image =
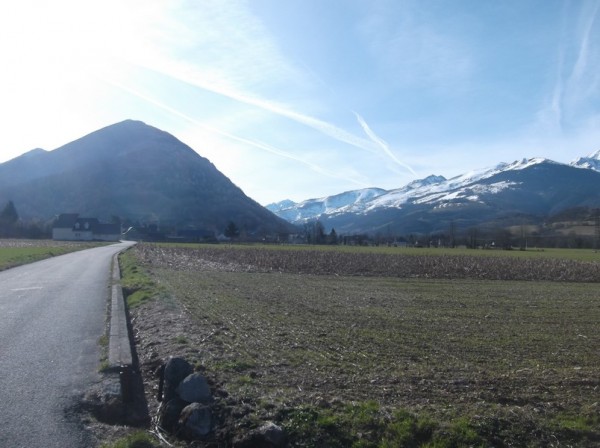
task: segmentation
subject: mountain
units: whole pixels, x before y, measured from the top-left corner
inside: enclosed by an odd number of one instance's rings
[[[273,204],[267,207],[278,215],[296,224],[318,219],[328,228],[335,228],[338,234],[367,233],[390,233],[399,234],[445,232],[452,226],[458,230],[481,226],[486,227],[508,226],[528,222],[539,222],[548,216],[575,207],[600,207],[600,172],[592,169],[593,161],[600,163],[600,151],[569,165],[541,158],[525,159],[511,163],[502,163],[490,168],[468,172],[447,180],[442,176],[432,176],[412,182],[399,189],[390,190],[372,189],[377,193],[370,196],[361,194],[364,190],[318,199],[304,201],[300,203],[279,203],[279,209]],[[340,197],[350,199],[334,207]]]
[[[172,135],[138,121],[128,120],[101,129],[52,151],[37,149],[0,165],[0,205],[12,199],[21,218],[47,220],[61,213],[74,212],[84,216],[108,219],[115,216],[141,222],[222,231],[230,221],[249,232],[267,233],[292,230],[292,226],[248,197],[211,163]]]
[[[588,169],[592,169],[596,171],[600,171],[600,150],[599,150],[586,157],[581,157],[575,161],[571,162],[571,165],[576,167]]]
[[[266,208],[290,222],[300,222],[319,218],[320,216],[351,209],[386,192],[386,190],[375,188],[368,188],[346,192],[333,196],[317,199],[311,199],[298,203],[289,200],[285,200],[277,203],[267,205]]]

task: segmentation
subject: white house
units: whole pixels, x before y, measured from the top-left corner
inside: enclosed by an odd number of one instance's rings
[[[80,218],[78,214],[61,214],[53,224],[52,233],[54,240],[79,241],[119,241],[121,237],[120,225],[114,224],[100,223],[97,218]]]

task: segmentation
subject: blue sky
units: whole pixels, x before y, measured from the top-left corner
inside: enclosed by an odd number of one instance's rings
[[[14,0],[0,5],[0,119],[0,163],[37,147],[50,150],[107,125],[132,117],[173,134],[209,160],[252,198],[263,204],[288,198],[297,201],[365,187],[396,188],[433,173],[450,177],[470,170],[537,155],[565,163],[600,149],[600,0],[388,0],[193,0],[94,0]]]

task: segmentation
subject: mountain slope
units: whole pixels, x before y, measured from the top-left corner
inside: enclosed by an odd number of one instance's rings
[[[22,218],[48,219],[59,213],[76,212],[86,216],[95,216],[106,219],[114,215],[139,221],[182,226],[191,226],[220,231],[232,220],[239,227],[252,232],[290,231],[291,226],[249,198],[206,159],[171,135],[138,121],[127,120],[99,130],[50,152],[36,150],[0,165],[0,203],[12,198]]]
[[[334,227],[338,233],[363,233],[392,232],[401,234],[414,232],[425,233],[447,231],[450,225],[464,229],[476,226],[494,226],[515,224],[525,219],[538,221],[551,214],[573,207],[600,206],[600,173],[591,169],[582,169],[540,158],[520,160],[510,164],[502,163],[492,168],[469,172],[451,179],[435,176],[413,182],[401,188],[382,192],[376,196],[341,207],[327,209],[318,214],[303,214],[303,209],[297,205],[276,211],[282,217],[297,216],[292,222],[299,224],[312,219],[319,219],[327,227]],[[321,198],[319,203],[327,203],[329,198]]]

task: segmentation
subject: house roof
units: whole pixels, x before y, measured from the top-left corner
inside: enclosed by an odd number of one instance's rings
[[[80,218],[78,214],[74,213],[72,214],[63,214],[59,215],[53,226],[54,229],[61,228],[65,228],[77,231],[90,231],[96,234],[108,235],[111,234],[121,234],[120,224],[100,223],[97,218]]]
[[[66,213],[64,214],[60,214],[57,219],[53,224],[53,228],[72,228],[77,220],[79,214],[75,213]]]

